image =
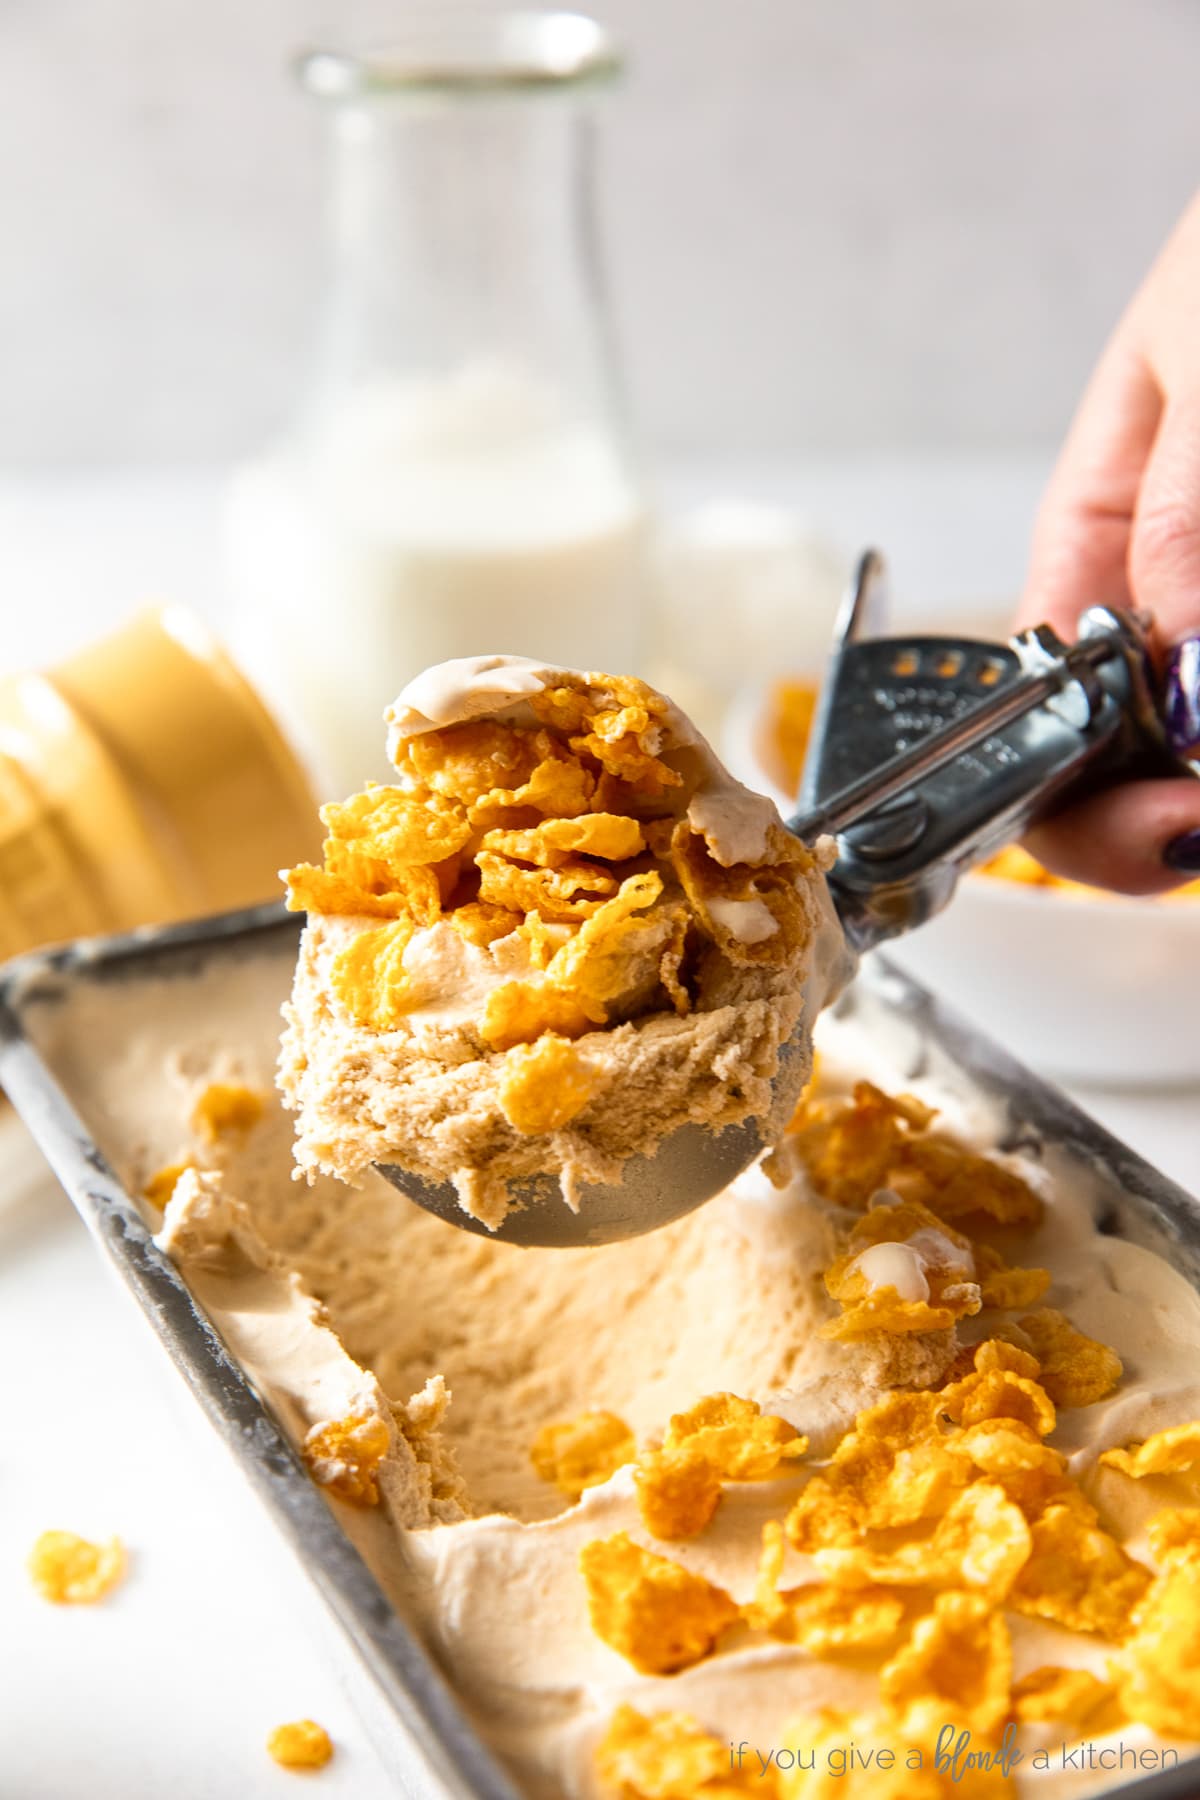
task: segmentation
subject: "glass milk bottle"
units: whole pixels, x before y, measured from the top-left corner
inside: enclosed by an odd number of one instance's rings
[[[226,522],[240,655],[290,724],[322,780],[347,793],[368,777],[387,778],[382,710],[414,674],[443,658],[504,651],[613,673],[638,667],[646,520],[621,421],[599,264],[592,184],[596,94],[618,67],[609,39],[594,21],[569,13],[465,15],[449,10],[410,23],[402,40],[368,54],[313,53],[302,64],[303,83],[322,107],[328,132],[330,264],[319,367],[293,437],[235,475]]]

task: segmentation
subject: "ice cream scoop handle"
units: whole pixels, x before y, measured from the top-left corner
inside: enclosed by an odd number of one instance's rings
[[[1150,621],[1129,612],[1094,607],[1081,617],[1078,642],[1068,646],[1046,625],[1036,627],[1003,644],[930,636],[879,638],[866,636],[864,620],[883,577],[882,558],[867,552],[843,616],[806,763],[801,809],[788,827],[807,843],[826,833],[837,838],[838,856],[829,884],[849,940],[859,952],[924,922],[949,902],[961,874],[1051,812],[1085,792],[1147,774],[1196,775],[1170,748],[1148,644]]]

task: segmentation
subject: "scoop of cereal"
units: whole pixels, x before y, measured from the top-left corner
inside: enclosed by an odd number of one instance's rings
[[[586,1183],[619,1184],[623,1167],[689,1122],[717,1130],[753,1118],[766,1142],[780,1134],[811,1068],[811,1020],[848,973],[848,958],[823,880],[824,859],[786,832],[772,803],[735,783],[678,707],[636,678],[547,669],[522,658],[487,657],[440,665],[414,680],[387,714],[396,781],[324,807],[324,864],[288,871],[289,906],[309,913],[279,1067],[282,1090],[298,1117],[296,1156],[301,1169],[354,1179],[370,1163],[403,1169],[428,1183],[453,1183],[464,1209],[490,1229],[501,1225],[512,1202],[510,1183],[557,1173],[566,1201],[577,1206]]]

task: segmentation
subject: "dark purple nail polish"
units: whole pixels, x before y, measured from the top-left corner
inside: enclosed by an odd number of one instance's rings
[[[1200,872],[1200,828],[1181,835],[1170,841],[1163,850],[1163,860],[1168,866],[1181,872],[1192,873]]]
[[[1200,749],[1200,637],[1190,637],[1174,647],[1170,653],[1167,665],[1163,709],[1168,739],[1173,750],[1180,756],[1186,756]]]

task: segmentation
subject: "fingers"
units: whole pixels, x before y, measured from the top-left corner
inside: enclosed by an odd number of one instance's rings
[[[1147,895],[1165,891],[1200,873],[1200,840],[1195,847],[1197,854],[1188,871],[1171,865],[1163,859],[1170,846],[1200,829],[1200,779],[1184,778],[1130,783],[1082,802],[1032,830],[1024,841],[1032,854],[1051,871],[1071,879],[1133,895]]]
[[[1132,327],[1123,324],[1105,352],[1080,405],[1039,512],[1025,592],[1018,610],[1019,626],[1049,621],[1069,643],[1075,641],[1078,617],[1089,605],[1128,605],[1131,599],[1127,564],[1139,493],[1162,411],[1161,390],[1137,346]]]
[[[1141,485],[1134,518],[1129,557],[1130,584],[1136,604],[1153,612],[1160,639],[1168,645],[1200,631],[1200,382],[1193,388],[1171,396],[1165,407]]]

